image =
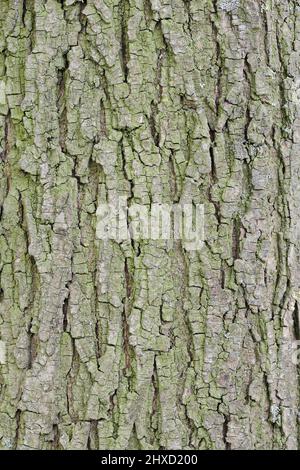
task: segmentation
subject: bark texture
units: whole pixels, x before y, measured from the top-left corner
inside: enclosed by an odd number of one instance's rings
[[[292,360],[294,342],[299,339],[300,270],[299,247],[300,185],[299,57],[300,41],[300,0],[0,0],[0,201],[1,207],[0,260],[0,448],[12,449],[297,449],[299,444],[299,368]],[[190,199],[205,206],[205,247],[199,252],[186,252],[179,241],[171,245],[163,241],[105,242],[96,238],[96,210],[99,203],[115,200],[126,195],[129,205],[135,202],[150,206],[155,202],[171,203]]]

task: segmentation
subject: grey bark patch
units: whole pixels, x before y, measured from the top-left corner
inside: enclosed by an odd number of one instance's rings
[[[239,4],[239,0],[221,0],[219,5],[221,10],[228,12],[232,11],[238,8]]]
[[[4,365],[5,363],[6,365],[6,345],[5,341],[1,340],[0,341],[0,364]]]

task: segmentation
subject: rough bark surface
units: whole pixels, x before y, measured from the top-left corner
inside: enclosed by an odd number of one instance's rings
[[[0,448],[12,449],[297,449],[299,444],[299,368],[291,360],[294,344],[299,338],[300,266],[299,245],[300,190],[299,52],[300,48],[300,0],[0,0],[0,203],[1,207],[0,260]],[[119,196],[126,196],[129,204],[171,203],[190,199],[205,206],[205,246],[198,252],[186,251],[179,241],[171,245],[163,241],[105,242],[96,238],[96,207],[102,202],[115,200]]]

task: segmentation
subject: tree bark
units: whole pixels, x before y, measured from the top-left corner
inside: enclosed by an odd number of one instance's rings
[[[299,228],[300,205],[299,62],[300,41],[299,0],[0,0],[0,173],[1,187],[0,276],[0,448],[12,449],[297,449],[299,444],[299,367],[293,357],[299,336],[300,277]],[[191,198],[195,204],[205,204],[205,243],[200,251],[186,251],[180,241],[104,241],[96,238],[97,205],[126,196],[128,204],[179,203]]]

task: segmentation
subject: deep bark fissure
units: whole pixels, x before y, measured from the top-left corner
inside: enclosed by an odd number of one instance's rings
[[[271,8],[266,0],[183,0],[178,2],[145,0],[137,5],[128,0],[112,2],[85,1],[11,2],[0,0],[0,136],[0,350],[1,384],[0,409],[0,448],[33,449],[268,449],[295,449],[299,447],[299,367],[290,357],[299,338],[299,205],[298,113],[299,43],[297,1],[282,0]],[[98,205],[118,202],[122,196],[130,207],[137,203],[150,210],[154,204],[204,204],[205,240],[200,250],[190,250],[185,240],[133,239],[132,221],[127,218],[128,240],[98,240]]]

